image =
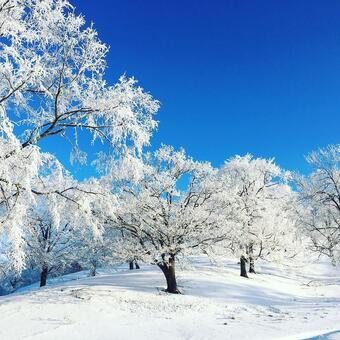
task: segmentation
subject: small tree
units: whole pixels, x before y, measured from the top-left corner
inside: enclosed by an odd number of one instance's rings
[[[109,203],[103,192],[95,191],[96,187],[94,182],[77,183],[61,166],[57,161],[54,160],[49,162],[46,171],[33,186],[32,190],[35,195],[35,201],[28,210],[26,217],[23,237],[26,250],[26,255],[29,259],[29,263],[33,263],[41,269],[40,287],[46,285],[47,277],[50,272],[61,273],[65,267],[70,266],[73,261],[79,261],[81,247],[79,247],[79,241],[83,240],[85,232],[90,232],[96,236],[100,235],[99,227],[102,222],[98,221],[93,212],[100,205],[103,210],[107,210]]]
[[[93,229],[89,229],[84,233],[83,233],[78,242],[79,263],[84,267],[89,269],[89,276],[97,276],[97,270],[100,266],[108,264],[116,263],[119,259],[114,256],[116,251],[114,246],[117,239],[117,230],[109,228],[105,228],[100,235],[95,235],[92,230]]]

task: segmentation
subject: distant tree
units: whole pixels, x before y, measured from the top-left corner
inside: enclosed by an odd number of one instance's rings
[[[296,176],[295,179],[300,194],[300,198],[304,209],[300,211],[301,225],[311,241],[310,249],[318,253],[329,257],[334,265],[339,262],[340,258],[340,145],[331,145],[313,152],[308,155],[306,159],[313,169],[313,172],[308,176]]]
[[[249,262],[249,272],[255,273],[255,260],[258,258],[277,259],[279,255],[288,257],[294,255],[298,248],[298,241],[295,215],[291,207],[296,199],[294,193],[284,180],[285,174],[271,159],[253,158],[250,154],[243,157],[236,156],[225,163],[220,170],[217,178],[221,186],[221,191],[229,204],[234,206],[234,212],[233,218],[235,226],[230,232],[230,237],[223,242],[227,247],[240,256],[241,276],[248,277],[245,264]]]
[[[90,228],[85,232],[83,232],[81,236],[78,240],[77,249],[79,257],[78,262],[85,268],[89,268],[89,276],[96,276],[98,268],[104,265],[113,264],[119,262],[119,259],[115,257],[115,250],[114,245],[117,239],[117,231],[110,228],[106,228],[98,235],[94,235],[92,228]]]
[[[96,242],[96,238],[100,236],[101,230],[100,231],[101,222],[94,217],[93,210],[96,210],[98,205],[103,204],[103,210],[108,208],[108,199],[103,192],[98,191],[94,182],[89,182],[78,183],[66,172],[57,161],[50,162],[46,173],[35,183],[32,190],[36,195],[34,204],[30,206],[27,212],[25,220],[25,228],[23,232],[23,237],[26,257],[30,263],[40,268],[41,273],[40,280],[40,286],[46,285],[48,274],[52,272],[57,273],[62,273],[65,268],[70,266],[74,261],[80,261],[81,255],[81,247],[79,242],[83,240],[85,233],[91,232],[93,236],[93,242]]]

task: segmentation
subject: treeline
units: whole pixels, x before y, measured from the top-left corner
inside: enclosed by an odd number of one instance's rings
[[[114,263],[141,262],[157,265],[163,273],[170,293],[178,293],[175,266],[177,259],[203,253],[212,257],[222,255],[234,256],[240,261],[240,274],[246,278],[248,271],[256,274],[256,260],[260,258],[278,262],[308,260],[311,251],[329,257],[334,265],[339,260],[340,220],[340,146],[334,145],[311,153],[307,158],[312,168],[310,175],[304,176],[281,169],[272,159],[255,158],[250,155],[231,157],[220,168],[215,168],[209,163],[194,160],[183,151],[164,145],[154,152],[148,151],[150,138],[158,123],[154,118],[160,103],[136,84],[136,80],[122,76],[117,83],[109,84],[105,81],[107,46],[100,41],[93,26],[86,26],[83,17],[77,15],[67,0],[0,0],[0,265],[3,274],[2,285],[14,288],[23,283],[39,278],[42,286],[46,284],[48,277],[83,268],[89,269],[94,276],[98,266]],[[59,137],[62,147],[71,149],[70,160],[81,165],[87,163],[87,154],[79,147],[89,142],[102,149],[91,164],[96,171],[96,178],[77,181],[54,156],[41,150],[38,143],[42,140]]]

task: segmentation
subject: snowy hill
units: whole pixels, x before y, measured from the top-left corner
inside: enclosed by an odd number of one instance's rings
[[[263,263],[259,270],[260,274],[253,275],[248,279],[241,278],[235,262],[225,261],[222,266],[211,265],[205,258],[195,259],[193,268],[179,270],[178,281],[184,295],[171,295],[163,292],[164,280],[161,272],[157,267],[143,266],[141,270],[120,270],[116,272],[103,271],[99,276],[92,278],[84,277],[84,273],[71,275],[56,281],[43,289],[39,289],[34,285],[9,296],[1,297],[0,339],[113,339],[117,340],[130,339],[166,339],[302,339],[317,335],[340,330],[340,271],[320,264],[312,265],[304,269],[304,273],[299,270],[276,269],[271,265]],[[335,333],[326,338],[335,339],[340,336]],[[304,274],[313,270],[315,274]]]

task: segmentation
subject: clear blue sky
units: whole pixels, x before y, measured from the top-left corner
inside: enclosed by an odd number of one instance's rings
[[[252,153],[257,156],[274,157],[282,167],[306,172],[306,165],[303,155],[320,146],[340,142],[340,0],[319,1],[307,0],[264,1],[256,0],[123,0],[72,0],[78,13],[83,13],[88,21],[93,21],[102,39],[111,46],[108,62],[110,78],[114,80],[124,72],[137,78],[142,86],[162,102],[162,106],[157,117],[161,124],[152,141],[155,148],[163,142],[177,147],[182,146],[196,159],[210,161],[217,166],[234,154]]]

